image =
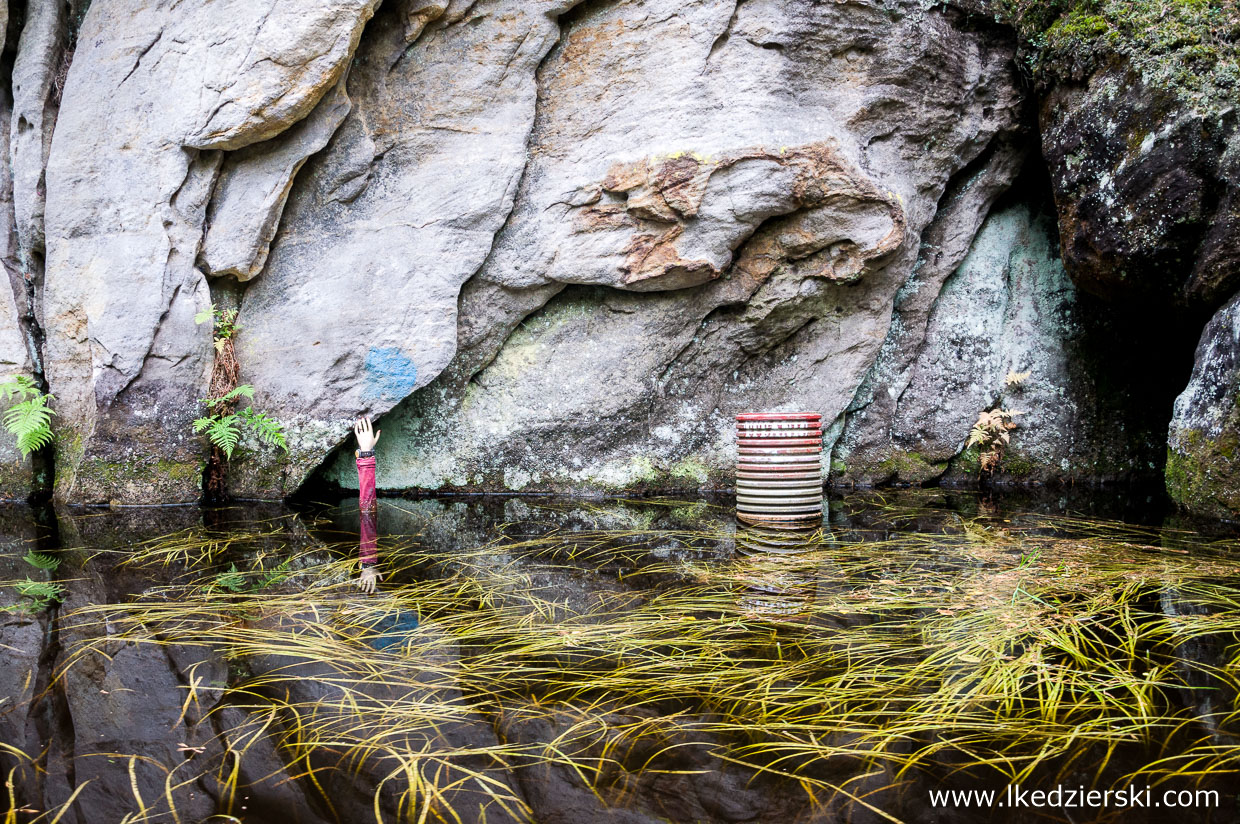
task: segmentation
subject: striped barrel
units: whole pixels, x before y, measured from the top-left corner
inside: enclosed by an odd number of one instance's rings
[[[737,518],[748,523],[793,526],[821,519],[823,510],[821,451],[822,447],[821,415],[814,413],[742,413],[737,416],[738,461],[737,478]]]

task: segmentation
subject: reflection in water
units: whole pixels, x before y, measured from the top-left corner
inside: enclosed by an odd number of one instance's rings
[[[378,581],[382,581],[382,574],[379,568],[380,560],[378,548],[378,507],[372,497],[371,506],[359,505],[359,546],[358,555],[360,568],[358,586],[367,595],[375,594]],[[373,633],[371,643],[374,648],[380,650],[389,650],[406,644],[419,626],[419,619],[416,610],[395,608],[390,612],[379,617],[369,626]]]
[[[736,544],[738,553],[756,560],[748,569],[753,573],[747,577],[748,585],[740,602],[744,613],[756,618],[789,619],[807,615],[807,607],[813,592],[813,580],[805,565],[795,563],[798,557],[812,551],[823,538],[823,529],[817,525],[810,527],[791,527],[752,525],[738,520],[736,530]]]
[[[374,594],[377,583],[382,577],[378,567],[377,538],[377,513],[376,508],[370,507],[359,508],[359,587],[368,594]]]
[[[59,518],[60,547],[38,542],[30,519],[0,526],[6,542],[0,568],[0,771],[12,776],[16,803],[67,824],[126,820],[322,824],[338,821],[592,822],[1031,821],[1163,822],[1152,811],[1070,810],[927,809],[927,789],[1000,789],[1016,777],[1024,788],[1145,786],[1220,790],[1219,804],[1178,811],[1175,821],[1234,822],[1240,748],[1240,541],[1042,512],[944,491],[854,496],[833,503],[828,529],[793,531],[737,526],[729,501],[574,501],[528,498],[387,499],[369,519],[353,501],[326,509],[68,513]],[[63,604],[45,608],[21,593],[26,580],[52,580],[63,589]],[[23,558],[33,545],[61,560],[59,569],[39,569]],[[373,595],[358,593],[358,560],[383,582]]]

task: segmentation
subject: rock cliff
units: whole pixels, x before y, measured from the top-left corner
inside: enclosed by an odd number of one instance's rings
[[[281,498],[318,478],[350,485],[346,420],[359,414],[384,416],[380,484],[388,489],[621,490],[725,485],[733,458],[730,416],[744,409],[816,409],[830,420],[833,483],[974,482],[978,472],[964,441],[980,411],[1004,406],[1025,412],[1000,479],[1045,482],[1131,478],[1161,473],[1172,396],[1184,389],[1200,324],[1235,292],[1235,109],[1219,103],[1235,53],[1222,46],[1208,85],[1181,90],[1159,66],[1189,59],[1111,21],[1111,2],[1086,27],[1076,10],[1033,17],[1029,0],[922,2],[507,0],[299,0],[287,3],[29,0],[7,23],[0,211],[11,292],[0,300],[0,358],[8,371],[31,374],[56,396],[55,495],[64,502],[170,503],[198,500],[207,445],[189,426],[202,411],[215,353],[203,309],[235,310],[239,382],[255,387],[254,405],[286,426],[287,454],[244,440],[228,467],[228,490],[238,497]],[[5,495],[24,496],[32,487],[31,463],[0,452]],[[1171,307],[1161,348],[1141,331],[1160,306]],[[1089,30],[1087,58],[1067,60],[1064,43]],[[1234,20],[1221,16],[1213,27],[1226,46]],[[1152,386],[1141,375],[1147,357],[1160,373]]]

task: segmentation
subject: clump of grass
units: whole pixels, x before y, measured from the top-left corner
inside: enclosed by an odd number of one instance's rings
[[[380,598],[356,598],[349,576],[355,545],[292,553],[290,579],[258,590],[233,558],[246,541],[182,534],[140,546],[131,567],[179,565],[182,576],[127,603],[84,607],[64,620],[83,628],[107,622],[110,631],[70,651],[68,669],[117,642],[206,645],[232,660],[283,664],[250,667],[226,687],[227,703],[266,721],[293,773],[329,792],[331,776],[365,772],[380,816],[451,821],[481,803],[528,821],[534,814],[502,776],[548,764],[564,766],[607,805],[630,804],[637,786],[661,776],[728,766],[781,783],[808,807],[853,806],[898,821],[903,787],[914,775],[941,782],[1079,780],[1085,767],[1094,786],[1215,780],[1240,768],[1240,564],[1234,542],[1217,543],[1190,557],[1175,544],[1185,536],[1097,522],[1029,517],[959,520],[942,533],[820,530],[802,535],[795,551],[762,552],[773,539],[700,529],[520,533],[512,526],[487,545],[446,554],[407,538],[381,548],[390,585]],[[596,570],[592,597],[567,605],[548,579]],[[478,745],[456,735],[470,725],[516,732],[536,724],[548,731],[534,739],[514,733]],[[1225,661],[1196,661],[1179,653],[1191,641],[1226,649]],[[705,550],[736,540],[751,550],[721,562]],[[891,504],[882,518],[901,523],[915,515]],[[1209,706],[1182,699],[1200,694],[1203,681],[1211,686]],[[309,677],[319,686],[310,694],[299,686]]]

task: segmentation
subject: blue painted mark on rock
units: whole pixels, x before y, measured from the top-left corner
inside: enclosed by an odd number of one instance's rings
[[[416,385],[417,377],[417,368],[413,361],[397,347],[370,347],[365,360],[365,394],[368,399],[395,402],[407,397]]]

